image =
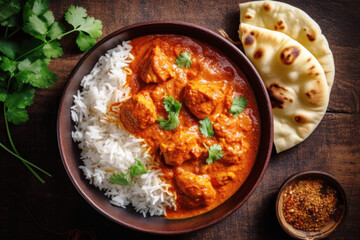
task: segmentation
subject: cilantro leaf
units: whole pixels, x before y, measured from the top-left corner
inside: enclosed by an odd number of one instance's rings
[[[229,111],[229,113],[231,113],[236,117],[244,110],[247,104],[247,99],[246,101],[245,97],[235,97],[235,98],[232,103],[231,107]]]
[[[38,16],[43,14],[47,11],[49,6],[49,2],[46,0],[27,0],[25,4],[23,10],[23,16],[24,22],[27,22],[32,14]]]
[[[139,161],[141,160],[135,159],[137,161],[136,165],[131,165],[129,172],[132,179],[135,176],[141,175],[145,173],[147,173],[145,166]]]
[[[49,58],[55,58],[60,57],[63,53],[63,51],[61,47],[59,42],[55,41],[47,43],[43,46],[44,55]]]
[[[21,9],[21,1],[19,0],[12,0],[8,1],[0,1],[1,5],[0,12],[0,22],[4,21],[4,20],[8,19],[18,13]]]
[[[164,108],[165,108],[167,112],[172,112],[179,113],[180,111],[180,109],[182,105],[179,101],[177,101],[171,96],[169,97],[165,97],[164,102],[163,100]]]
[[[20,90],[8,95],[5,102],[6,110],[6,114],[8,121],[13,122],[11,123],[17,124],[25,122],[28,120],[28,115],[25,109],[28,105],[29,107],[33,102],[34,95],[35,93],[35,89],[28,86],[26,87],[25,87]]]
[[[209,149],[205,142],[204,145],[207,149],[209,153],[209,155],[207,159],[206,158],[206,162],[207,164],[211,164],[215,161],[219,161],[222,158],[224,153],[223,152],[221,146],[217,144],[212,145]]]
[[[18,51],[18,45],[14,42],[2,39],[0,39],[0,52],[1,52],[6,56],[11,59],[15,59],[17,51]]]
[[[102,22],[92,17],[88,17],[85,9],[81,7],[75,6],[70,6],[65,14],[65,18],[67,22],[73,26],[76,31],[79,31],[79,34],[76,40],[76,42],[81,51],[86,51],[92,48],[96,43],[96,39],[102,35]]]
[[[17,66],[17,62],[9,59],[10,58],[4,57],[3,56],[1,60],[1,64],[0,66],[3,71],[7,71],[11,73],[12,73],[16,70]]]
[[[14,15],[9,18],[7,18],[7,19],[0,22],[0,25],[6,27],[10,27],[10,28],[12,27],[19,26],[19,22],[18,17],[17,15]]]
[[[5,101],[7,97],[7,93],[6,89],[0,88],[0,102],[4,102]]]
[[[166,130],[172,130],[176,129],[176,127],[180,125],[180,121],[178,117],[178,114],[174,112],[169,112],[168,118],[167,120],[163,119],[157,119],[156,121],[161,124],[159,125],[161,129]]]
[[[176,65],[180,67],[190,68],[191,64],[192,65],[191,57],[187,52],[183,52],[176,58],[175,63]]]
[[[81,25],[85,22],[85,17],[86,19],[87,15],[86,9],[82,8],[84,7],[73,6],[74,5],[70,6],[65,14],[65,20],[75,28],[79,27]]]
[[[156,120],[159,124],[160,122],[160,128],[164,130],[173,130],[178,126],[180,125],[180,121],[178,117],[182,104],[174,99],[174,98],[170,96],[171,97],[165,97],[164,101],[163,102],[165,110],[170,114],[168,114],[168,118],[167,120],[163,119],[158,119]]]
[[[199,121],[201,125],[199,128],[199,129],[201,133],[209,138],[211,138],[214,134],[214,132],[212,124],[208,116],[206,117],[202,120]]]
[[[28,60],[30,59],[25,59],[25,60],[19,63],[18,67],[19,71],[15,76],[17,80],[22,82],[24,83],[28,83],[35,87],[47,88],[51,86],[55,83],[57,79],[57,75],[49,70],[47,67],[48,63],[48,59],[39,59],[32,63]]]
[[[42,68],[39,72],[35,73],[31,73],[27,75],[27,79],[30,84],[35,87],[42,88],[48,88],[52,86],[57,80],[57,75],[51,71],[46,67],[47,68]]]
[[[90,36],[86,34],[81,31],[80,30],[78,37],[77,36],[76,42],[78,46],[81,51],[87,51],[91,49],[96,43],[95,39]]]
[[[18,124],[26,122],[29,118],[27,111],[24,109],[14,108],[16,109],[9,109],[6,111],[6,115],[9,122],[11,122],[15,124]]]
[[[34,37],[39,39],[44,40],[47,30],[47,28],[46,23],[42,21],[39,17],[35,15],[31,15],[29,18],[29,21],[24,25],[23,30],[27,33]]]
[[[93,38],[95,39],[100,37],[102,34],[102,22],[99,20],[97,20],[92,17],[86,17],[84,23],[79,26],[78,29],[79,30],[86,32]]]
[[[112,184],[116,184],[124,186],[128,186],[131,185],[132,181],[128,179],[125,173],[121,172],[120,174],[115,174],[115,173],[110,176],[110,181]]]
[[[53,24],[55,20],[52,10],[51,12],[50,10],[46,12],[40,17],[43,19],[47,26],[49,26]]]
[[[48,36],[49,36],[51,40],[54,39],[59,38],[65,31],[65,27],[59,22],[54,22],[51,26],[48,32]]]
[[[33,103],[33,99],[35,94],[35,89],[28,86],[27,87],[23,87],[20,91],[17,91],[13,93],[8,95],[6,100],[5,105],[7,108],[8,109],[13,110],[17,108],[23,109],[28,106],[29,106]]]

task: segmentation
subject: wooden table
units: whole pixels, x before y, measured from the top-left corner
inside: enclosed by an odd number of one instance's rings
[[[309,138],[299,145],[281,154],[273,154],[267,171],[261,183],[249,200],[236,212],[216,225],[193,233],[177,236],[154,236],[133,231],[116,224],[102,216],[87,204],[75,189],[67,176],[61,161],[57,145],[56,126],[58,105],[68,76],[82,55],[77,49],[74,43],[74,36],[61,41],[65,54],[59,59],[53,60],[50,67],[59,77],[58,82],[50,89],[38,90],[33,105],[29,108],[30,120],[25,124],[10,127],[16,145],[23,156],[52,173],[53,178],[46,178],[46,184],[39,183],[17,159],[0,149],[1,168],[0,229],[0,239],[88,239],[108,239],[112,236],[122,239],[283,239],[289,239],[277,222],[275,214],[275,201],[278,190],[285,179],[297,172],[307,170],[319,170],[327,172],[335,176],[345,188],[348,201],[348,210],[345,221],[329,239],[359,239],[360,233],[360,73],[360,0],[323,1],[305,0],[287,0],[287,2],[304,10],[318,22],[328,40],[335,59],[336,75],[328,109],[321,123]],[[154,20],[179,20],[194,23],[215,31],[220,28],[225,29],[234,40],[238,39],[237,34],[239,19],[238,1],[216,0],[169,1],[163,0],[156,1],[136,0],[118,1],[106,0],[98,1],[94,0],[80,1],[59,0],[51,2],[50,8],[55,14],[56,19],[64,21],[63,14],[70,5],[79,5],[85,7],[90,15],[103,21],[103,36],[130,24]],[[10,146],[5,134],[3,115],[0,113],[0,141]]]

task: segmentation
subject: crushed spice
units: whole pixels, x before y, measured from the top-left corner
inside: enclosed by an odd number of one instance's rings
[[[286,222],[293,226],[294,228],[306,231],[318,231],[328,223],[336,211],[336,207],[338,202],[337,193],[333,188],[326,184],[322,180],[309,179],[305,180],[301,180],[293,183],[286,188],[283,194],[283,204],[282,209]]]

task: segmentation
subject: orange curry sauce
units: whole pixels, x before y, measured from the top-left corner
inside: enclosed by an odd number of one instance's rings
[[[158,162],[167,183],[171,185],[171,189],[176,195],[176,209],[167,208],[166,217],[170,219],[178,219],[192,217],[208,211],[218,206],[235,193],[243,183],[251,171],[257,154],[260,138],[260,119],[255,97],[250,86],[241,72],[229,59],[216,49],[208,45],[188,37],[176,35],[148,35],[131,40],[133,60],[129,67],[132,73],[128,75],[127,82],[131,89],[132,98],[120,104],[119,120],[126,129],[136,136],[144,139],[151,149],[151,153],[154,157],[154,161]],[[167,119],[168,115],[163,104],[164,96],[171,96],[183,104],[179,115],[180,125],[174,130],[161,130],[156,120],[160,118]],[[247,105],[243,112],[235,118],[229,111],[234,98],[242,96],[246,97]],[[211,164],[206,163],[209,154],[204,144],[209,147],[215,144],[220,145],[224,153],[221,159]],[[199,121],[207,116],[211,119],[215,134],[210,138],[201,134]],[[191,57],[192,64],[190,68],[180,67],[175,64],[175,59],[183,52],[187,52]],[[119,109],[119,103],[114,103],[109,109],[113,106]]]

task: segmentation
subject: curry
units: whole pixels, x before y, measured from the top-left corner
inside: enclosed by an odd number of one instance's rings
[[[166,217],[170,219],[178,219],[191,217],[207,212],[221,204],[234,194],[244,182],[249,174],[256,158],[260,139],[260,118],[255,97],[250,86],[241,72],[226,56],[216,49],[206,44],[185,36],[173,35],[149,35],[134,39],[130,42],[133,48],[131,52],[134,57],[128,69],[127,83],[131,90],[131,98],[125,102],[112,104],[109,108],[109,112],[116,112],[119,120],[124,128],[136,136],[144,139],[150,148],[150,152],[154,157],[154,161],[158,162],[164,177],[169,184],[176,197],[176,208],[167,208]],[[158,119],[168,119],[168,110],[164,106],[164,99],[167,95],[181,103],[181,109],[177,115],[179,123],[174,130],[161,129]],[[236,97],[244,97],[247,102],[245,109],[237,116],[229,112]],[[200,129],[200,121],[207,117],[210,120],[214,133],[211,137],[203,135]],[[221,158],[209,164],[206,160],[209,156],[209,146],[221,146]],[[183,53],[187,53],[191,58],[191,66],[186,67],[175,64],[176,60]]]

